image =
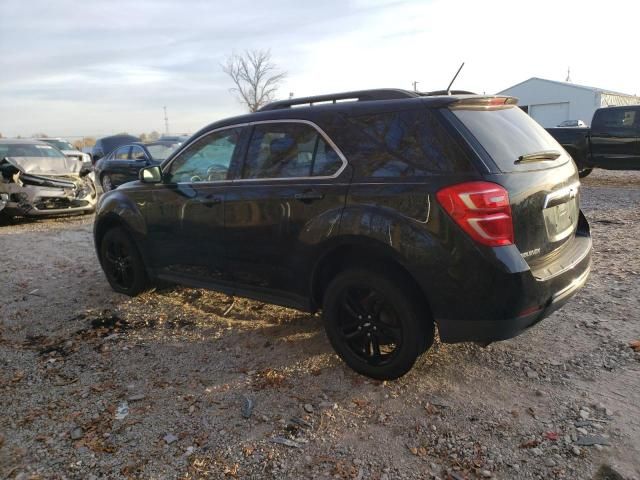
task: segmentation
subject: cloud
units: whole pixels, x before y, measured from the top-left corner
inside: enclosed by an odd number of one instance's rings
[[[596,41],[600,38],[615,39],[615,45],[634,45],[635,19],[640,8],[634,1],[616,4],[625,13],[612,22],[603,22],[601,4],[587,0],[576,2],[486,0],[482,2],[457,0],[375,1],[367,0],[304,2],[293,0],[249,1],[90,0],[86,1],[1,0],[0,13],[0,131],[5,135],[28,134],[41,130],[53,135],[92,135],[126,130],[136,132],[163,129],[162,105],[168,106],[171,125],[179,131],[193,131],[222,117],[241,113],[244,109],[229,92],[231,85],[219,67],[227,54],[246,49],[271,48],[274,62],[289,73],[280,94],[307,95],[383,86],[410,88],[414,79],[422,90],[444,89],[462,61],[467,62],[455,87],[491,94],[534,75],[560,80],[570,65],[574,82],[634,93],[639,71],[622,48],[611,48],[612,43]]]

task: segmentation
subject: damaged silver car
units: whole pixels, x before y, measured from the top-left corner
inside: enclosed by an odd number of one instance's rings
[[[12,217],[20,216],[29,217],[94,212],[97,200],[94,173],[80,160],[67,157],[58,149],[44,142],[19,139],[0,139],[0,203],[5,206],[0,213]]]

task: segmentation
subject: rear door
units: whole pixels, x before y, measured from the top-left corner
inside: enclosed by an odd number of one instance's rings
[[[142,147],[137,145],[131,146],[130,158],[128,164],[126,175],[126,181],[133,181],[138,179],[138,174],[139,170],[149,164],[149,159],[146,153]]]
[[[636,106],[607,108],[597,110],[593,119],[590,138],[592,162],[598,167],[612,169],[640,169],[640,146],[639,142],[640,108]]]
[[[483,100],[460,101],[450,108],[457,126],[470,141],[474,149],[480,154],[490,173],[484,175],[485,179],[500,184],[508,191],[513,220],[515,243],[524,258],[530,262],[547,257],[574,238],[579,214],[579,183],[576,167],[564,150],[550,134],[515,105],[482,105]]]
[[[118,148],[113,154],[109,163],[108,173],[111,177],[111,180],[114,186],[118,186],[128,181],[129,175],[130,152],[131,148],[130,146],[124,146]]]
[[[280,293],[294,292],[293,296],[305,297],[309,283],[308,260],[312,255],[317,239],[327,238],[338,231],[338,224],[348,188],[349,175],[346,161],[330,139],[316,125],[302,121],[271,121],[254,123],[245,159],[237,178],[228,190],[225,202],[225,219],[227,254],[233,278],[239,284],[253,290],[276,290]]]

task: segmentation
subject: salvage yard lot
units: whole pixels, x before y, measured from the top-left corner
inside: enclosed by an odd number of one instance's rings
[[[640,334],[640,173],[597,171],[583,181],[582,206],[590,222],[594,240],[594,268],[586,287],[564,308],[520,337],[483,348],[471,344],[435,345],[403,379],[380,383],[355,374],[338,360],[325,337],[318,316],[197,289],[167,287],[132,299],[112,293],[98,265],[91,241],[92,217],[28,221],[0,227],[0,300],[0,478],[443,478],[591,478],[611,466],[628,478],[640,478],[640,354],[629,346]]]

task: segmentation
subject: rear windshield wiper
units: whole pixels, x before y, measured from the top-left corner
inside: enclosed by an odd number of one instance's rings
[[[533,162],[544,161],[551,161],[555,160],[560,157],[562,153],[558,151],[550,150],[552,151],[543,151],[522,155],[514,162],[516,164]]]

